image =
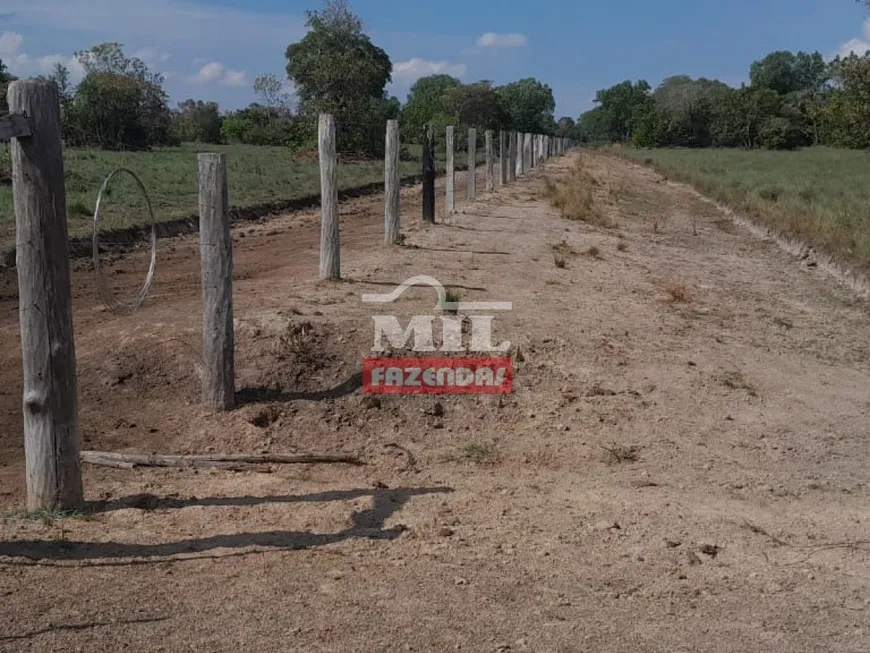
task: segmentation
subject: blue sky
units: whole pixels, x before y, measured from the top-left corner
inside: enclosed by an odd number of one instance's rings
[[[633,0],[589,2],[562,0],[532,3],[507,0],[497,3],[439,0],[438,4],[355,0],[352,8],[361,16],[373,41],[388,52],[394,64],[394,82],[389,90],[404,101],[408,88],[418,76],[444,71],[469,82],[488,78],[499,84],[524,77],[536,77],[553,87],[557,103],[556,114],[574,116],[591,107],[595,91],[627,78],[644,78],[654,85],[672,74],[715,77],[735,86],[747,79],[750,62],[775,49],[820,51],[828,58],[843,50],[870,51],[870,12],[850,0],[731,0],[727,2],[703,2],[699,0]],[[126,54],[139,56],[154,69],[164,73],[173,102],[189,97],[217,100],[225,109],[244,106],[254,99],[251,84],[257,74],[267,72],[283,76],[285,47],[304,35],[304,10],[317,7],[320,1],[238,0],[0,0],[0,57],[20,77],[48,72],[56,62],[68,63],[77,75],[71,53],[108,40],[124,42]]]

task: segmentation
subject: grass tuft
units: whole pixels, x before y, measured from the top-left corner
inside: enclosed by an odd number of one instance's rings
[[[501,455],[496,442],[490,443],[471,443],[465,446],[462,451],[464,458],[478,465],[493,465],[498,463],[501,459]]]
[[[691,303],[694,299],[694,291],[690,286],[670,281],[668,281],[663,284],[663,288],[669,297],[669,301],[676,303]]]

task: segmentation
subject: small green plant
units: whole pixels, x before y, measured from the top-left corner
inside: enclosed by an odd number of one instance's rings
[[[478,465],[493,465],[499,462],[501,457],[496,442],[490,443],[472,443],[463,448],[463,454],[464,458]]]
[[[457,309],[449,305],[459,303],[461,299],[459,292],[456,289],[446,288],[443,303],[441,307],[446,313],[453,314],[458,313]]]
[[[15,509],[6,514],[6,518],[26,521],[41,522],[47,526],[51,526],[57,521],[63,519],[75,518],[82,519],[90,517],[91,513],[85,510],[72,510],[48,509],[31,510],[23,509]]]

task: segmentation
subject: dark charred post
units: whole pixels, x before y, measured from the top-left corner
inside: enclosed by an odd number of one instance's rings
[[[434,224],[435,220],[435,147],[434,132],[431,124],[427,129],[423,136],[423,152],[422,173],[423,177],[422,198],[422,218],[424,223]]]

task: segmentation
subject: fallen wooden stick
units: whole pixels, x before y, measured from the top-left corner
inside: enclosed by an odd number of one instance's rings
[[[124,469],[132,469],[138,467],[189,467],[226,469],[236,471],[269,471],[268,464],[342,463],[356,465],[364,464],[358,457],[346,454],[317,454],[311,453],[289,454],[216,454],[194,455],[172,455],[104,452],[96,451],[81,451],[81,462],[94,465]]]

